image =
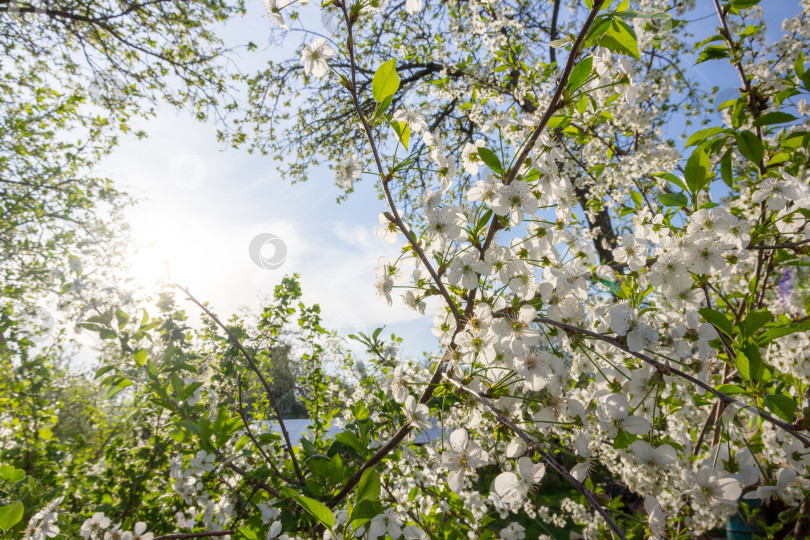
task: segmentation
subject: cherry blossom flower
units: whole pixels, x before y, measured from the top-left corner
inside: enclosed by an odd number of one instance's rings
[[[97,536],[110,526],[111,520],[101,512],[95,512],[93,516],[85,521],[82,525],[80,531],[81,536],[85,539]]]
[[[429,415],[429,410],[427,405],[417,402],[413,395],[408,395],[404,404],[404,411],[409,424],[412,426],[415,431],[422,431],[430,428],[432,425],[428,419]]]
[[[336,168],[336,183],[346,189],[352,189],[354,180],[360,177],[362,173],[362,168],[358,161],[358,157],[355,153],[346,157]]]
[[[693,496],[699,504],[706,505],[719,502],[724,503],[734,503],[739,499],[742,492],[741,484],[739,478],[729,475],[725,475],[723,470],[710,467],[706,467],[697,471],[693,476],[693,488],[685,492],[685,493]]]
[[[486,143],[483,139],[479,139],[471,143],[467,142],[462,150],[461,159],[461,163],[464,170],[471,175],[477,175],[479,171],[479,163],[482,162],[478,153],[478,148],[484,147]]]
[[[402,521],[396,512],[393,508],[388,508],[382,513],[373,518],[368,527],[368,534],[370,538],[378,538],[387,534],[394,539],[402,537]]]
[[[781,468],[777,474],[777,480],[776,485],[766,485],[758,487],[755,492],[750,492],[744,495],[744,499],[760,499],[764,504],[774,498],[782,498],[789,487],[793,485],[797,477],[797,472],[791,468]]]
[[[494,481],[494,487],[496,492],[506,504],[515,505],[521,504],[525,498],[529,490],[531,485],[539,483],[545,473],[545,466],[542,464],[535,464],[529,457],[523,457],[518,460],[517,467],[518,474],[511,472],[504,472],[498,475]]]
[[[599,399],[598,403],[599,423],[601,428],[611,436],[615,435],[618,429],[622,429],[632,434],[640,435],[649,432],[651,426],[648,420],[644,417],[629,414],[630,409],[628,397],[624,394],[610,394]]]
[[[422,9],[423,0],[406,0],[406,12],[410,14],[416,13]]]
[[[392,121],[397,122],[407,123],[411,132],[414,133],[418,133],[427,128],[427,123],[425,120],[423,115],[408,108],[399,108],[392,116]],[[418,9],[421,9],[421,4],[422,0],[409,0],[420,4]]]
[[[461,428],[451,432],[449,439],[449,447],[442,456],[442,464],[450,470],[448,477],[448,485],[450,489],[457,493],[461,491],[466,473],[487,464],[490,456],[477,443],[470,441],[467,429]]]
[[[317,38],[310,45],[305,45],[301,57],[301,61],[304,67],[304,71],[307,76],[311,74],[317,78],[321,78],[328,72],[328,65],[326,61],[334,55],[334,51],[330,46],[326,44],[326,38]]]

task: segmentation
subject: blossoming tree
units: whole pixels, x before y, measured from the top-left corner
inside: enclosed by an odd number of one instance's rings
[[[679,33],[691,3],[588,0],[533,9],[530,2],[397,3],[333,0],[323,6],[337,15],[334,36],[305,43],[295,70],[341,105],[323,112],[345,120],[322,137],[351,138],[336,178],[348,191],[364,172],[380,189],[379,237],[402,246],[399,258],[379,260],[376,288],[389,304],[396,287],[412,310],[434,310],[433,331],[441,351],[426,363],[403,361],[379,334],[354,336],[366,346],[372,366],[347,389],[337,386],[319,365],[325,350],[317,311],[294,303],[300,294],[289,280],[254,330],[222,321],[184,290],[210,320],[201,346],[177,332],[175,308],[165,304],[160,325],[110,312],[86,323],[125,346],[122,360],[103,369],[111,393],[134,384],[159,415],[171,450],[168,481],[153,480],[166,497],[149,505],[152,520],[92,513],[80,528],[84,538],[185,538],[225,536],[244,538],[497,538],[554,537],[567,527],[591,538],[696,538],[739,513],[763,534],[806,538],[810,487],[810,420],[806,269],[810,250],[807,110],[803,97],[810,89],[803,53],[808,47],[807,9],[784,23],[782,39],[767,43],[757,0],[714,1],[717,32],[688,41]],[[314,435],[295,444],[279,412],[276,397],[257,362],[264,339],[276,337],[298,311]],[[739,75],[740,89],[721,103],[703,103],[682,73],[679,55],[692,46],[699,61],[727,61]],[[710,106],[721,114],[677,145],[663,136],[668,121],[702,119]],[[29,525],[50,537],[54,504],[33,516]],[[265,398],[252,409],[243,405],[242,383],[261,387]],[[287,6],[266,2],[274,22],[284,25]],[[543,495],[554,489],[567,494],[552,511]],[[442,435],[428,442],[414,437],[434,424]],[[624,495],[609,491],[608,476],[628,489]],[[335,436],[325,429],[341,402]],[[266,431],[259,422],[274,419],[280,432]]]

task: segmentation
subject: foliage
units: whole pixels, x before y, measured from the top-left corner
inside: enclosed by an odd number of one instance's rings
[[[573,530],[589,538],[688,538],[708,534],[736,514],[764,537],[807,537],[810,472],[807,258],[810,241],[810,186],[807,179],[808,131],[807,10],[785,22],[782,38],[768,43],[757,0],[716,1],[718,31],[689,42],[680,21],[688,16],[689,3],[587,0],[561,15],[562,2],[385,3],[333,1],[339,39],[303,43],[301,63],[275,64],[249,84],[254,94],[292,101],[291,85],[313,91],[286,139],[276,138],[278,110],[257,98],[232,140],[240,144],[250,123],[259,125],[257,150],[297,149],[289,172],[301,177],[317,154],[344,158],[336,178],[348,191],[363,170],[374,176],[384,200],[379,237],[402,243],[399,257],[378,263],[376,289],[387,304],[397,286],[407,306],[424,313],[429,298],[436,306],[433,330],[441,351],[421,363],[399,358],[396,335],[386,340],[381,331],[350,336],[366,348],[363,366],[321,325],[318,307],[303,304],[296,276],[285,278],[254,326],[234,317],[224,321],[184,289],[185,298],[206,316],[203,328],[192,331],[172,292],[162,292],[156,315],[129,304],[98,305],[82,325],[110,344],[96,377],[107,402],[124,402],[122,425],[107,425],[79,386],[57,393],[56,350],[35,354],[8,311],[3,328],[5,361],[14,375],[4,382],[4,435],[0,527],[31,537],[206,537],[215,534],[243,538],[497,538],[557,537]],[[685,51],[694,52],[698,62],[727,62],[741,77],[736,95],[719,104],[704,103],[681,70]],[[271,375],[289,389],[291,376],[313,427],[300,441],[291,439]],[[100,425],[84,445],[76,443],[76,428],[60,420],[54,396]],[[662,132],[678,118],[697,123],[711,104],[723,120],[689,133],[681,147]],[[268,0],[268,14],[280,25],[297,16]],[[290,352],[298,363],[287,370],[279,359]]]

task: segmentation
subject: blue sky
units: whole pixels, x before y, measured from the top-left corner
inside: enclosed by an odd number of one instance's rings
[[[388,307],[374,294],[374,270],[378,256],[396,256],[396,248],[376,239],[377,214],[384,209],[369,181],[361,182],[349,201],[337,205],[333,175],[325,166],[314,171],[307,183],[291,185],[281,179],[272,159],[224,148],[216,140],[216,126],[199,123],[188,114],[162,107],[155,118],[138,125],[150,135],[144,141],[128,136],[99,169],[142,201],[127,213],[138,242],[153,245],[131,260],[131,273],[145,285],[170,270],[172,279],[189,287],[198,298],[209,301],[218,313],[224,316],[244,307],[255,310],[285,274],[299,272],[306,302],[320,304],[327,325],[342,332],[369,331],[383,325],[404,338],[403,350],[412,357],[435,349],[435,341],[429,329],[432,319],[430,307],[426,317],[408,311],[395,300],[394,307]],[[262,66],[265,60],[292,56],[301,34],[291,33],[282,43],[268,44],[271,26],[260,0],[248,2],[248,16],[228,24],[222,31],[227,43],[235,45],[251,40],[260,46],[256,53],[243,52],[243,70]],[[288,248],[284,263],[276,269],[261,269],[251,259],[247,250],[251,240],[260,233],[276,234]],[[682,67],[701,84],[716,86],[722,90],[740,85],[735,73],[723,60],[692,67],[687,58]],[[779,36],[781,19],[799,10],[795,0],[765,0],[770,39]],[[701,19],[690,26],[695,35],[708,35],[718,23],[711,2],[701,0],[691,19]],[[305,6],[304,26],[322,31],[317,5]],[[720,125],[719,115],[712,125]]]
[[[244,307],[257,310],[285,274],[299,273],[306,303],[319,303],[327,326],[347,334],[358,331],[369,332],[380,326],[404,338],[403,350],[413,357],[436,347],[430,328],[433,315],[423,316],[406,310],[396,300],[393,307],[386,306],[374,293],[375,271],[378,256],[396,257],[397,249],[376,238],[377,214],[384,209],[370,181],[361,182],[350,199],[338,205],[333,173],[326,166],[314,170],[308,182],[292,185],[281,179],[272,158],[252,155],[243,150],[227,149],[216,141],[216,125],[197,122],[191,115],[163,106],[155,118],[138,123],[149,135],[146,140],[123,136],[116,150],[98,169],[142,202],[126,213],[138,242],[148,246],[130,260],[130,273],[145,286],[169,272],[171,279],[189,287],[199,299],[209,301],[219,314],[225,316]],[[248,2],[249,15],[223,29],[227,44],[237,44],[252,40],[259,45],[258,53],[243,53],[245,71],[252,65],[259,67],[269,58],[290,57],[300,36],[291,32],[281,46],[267,45],[271,24],[260,1]],[[281,267],[263,270],[252,261],[248,250],[251,240],[260,233],[270,233],[283,240],[288,253]],[[322,30],[318,8],[308,5],[307,27]],[[271,258],[274,252],[268,247],[263,254]],[[195,310],[190,304],[186,309],[191,315]]]

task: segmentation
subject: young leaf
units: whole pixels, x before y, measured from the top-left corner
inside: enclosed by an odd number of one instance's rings
[[[362,476],[355,489],[357,496],[357,502],[365,499],[370,500],[378,500],[380,492],[381,486],[379,475],[373,468],[365,471]]]
[[[0,480],[2,480],[11,483],[15,483],[20,480],[24,478],[26,474],[24,470],[18,469],[11,465],[2,465],[0,468]]]
[[[742,350],[736,350],[736,365],[741,376],[746,380],[761,379],[764,373],[764,368],[759,351],[756,345],[752,343],[746,343]]]
[[[708,156],[701,148],[697,148],[688,159],[685,170],[685,175],[688,188],[693,194],[697,194],[706,186],[711,164]]]
[[[340,442],[348,447],[353,449],[359,453],[362,453],[362,445],[358,437],[354,433],[350,432],[342,432],[335,435],[335,440]]]
[[[334,516],[331,510],[322,503],[314,499],[301,495],[295,494],[291,494],[291,497],[305,510],[314,517],[330,531],[334,526]]]
[[[748,314],[745,320],[744,329],[744,333],[746,337],[752,337],[757,330],[772,320],[773,316],[766,308],[761,310],[753,311]]]
[[[361,500],[353,507],[350,515],[350,519],[352,523],[352,528],[356,530],[363,526],[369,521],[384,511],[382,504],[377,501],[367,500]]]
[[[682,193],[659,193],[658,198],[660,203],[665,206],[688,206],[688,198]]]
[[[782,394],[766,395],[764,401],[768,409],[787,422],[792,422],[797,408],[796,402],[791,398]]]
[[[7,531],[16,525],[22,519],[24,511],[24,507],[21,501],[17,500],[10,504],[2,507],[0,507],[0,529]]]
[[[503,174],[503,168],[501,163],[499,159],[495,153],[491,150],[484,147],[478,148],[478,153],[483,162],[491,169],[497,174]]]
[[[580,61],[573,69],[570,75],[567,85],[568,91],[572,93],[583,85],[588,78],[590,76],[593,64],[593,58],[589,56]]]
[[[621,20],[613,19],[605,34],[601,35],[597,40],[599,44],[616,53],[625,55],[640,59],[640,54],[637,39],[632,28]]]
[[[710,308],[702,308],[698,311],[704,318],[718,329],[728,336],[732,338],[733,327],[731,322],[721,313]]]
[[[751,132],[746,130],[738,133],[736,137],[737,145],[742,155],[757,166],[761,163],[764,153],[763,147],[756,135]]]
[[[388,97],[394,95],[399,87],[400,79],[395,69],[396,59],[391,59],[380,66],[377,70],[372,81],[372,91],[374,99],[378,102],[382,102]]]
[[[711,127],[699,131],[692,134],[687,140],[686,147],[690,147],[700,143],[709,138],[715,135],[724,131],[724,128],[720,127]]]
[[[657,173],[653,175],[665,179],[669,182],[672,183],[683,190],[687,192],[688,188],[681,178],[671,173]]]
[[[405,122],[390,122],[391,127],[393,128],[399,140],[407,151],[409,148],[410,130],[409,125]]]
[[[798,119],[795,116],[781,111],[776,111],[768,113],[761,116],[754,121],[754,126],[762,126],[792,122]]]
[[[732,149],[728,149],[723,155],[720,162],[720,168],[721,176],[723,181],[730,189],[733,185],[732,153]]]
[[[717,385],[716,390],[724,394],[728,395],[732,395],[745,393],[744,389],[736,385],[732,384],[722,384],[718,386]]]
[[[792,323],[771,329],[762,334],[759,338],[758,342],[760,345],[764,345],[775,339],[797,332],[806,332],[810,331],[810,321],[806,322],[800,323]]]

